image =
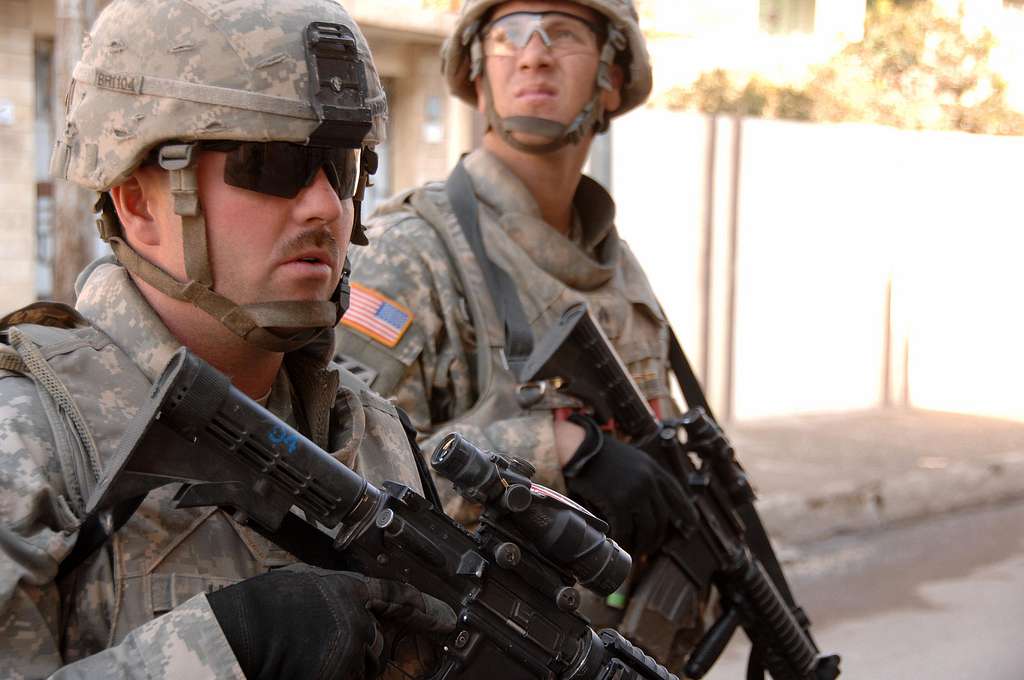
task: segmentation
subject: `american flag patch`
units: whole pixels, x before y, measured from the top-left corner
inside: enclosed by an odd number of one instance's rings
[[[413,314],[405,307],[373,290],[356,283],[352,283],[349,306],[341,321],[344,326],[358,331],[391,348],[395,347],[412,322]]]

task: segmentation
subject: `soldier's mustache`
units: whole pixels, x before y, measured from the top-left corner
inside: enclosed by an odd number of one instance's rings
[[[282,260],[287,260],[301,255],[311,249],[316,249],[324,252],[328,255],[329,259],[326,263],[335,269],[340,259],[340,246],[338,240],[326,228],[315,231],[306,231],[283,244],[280,248],[282,255]]]

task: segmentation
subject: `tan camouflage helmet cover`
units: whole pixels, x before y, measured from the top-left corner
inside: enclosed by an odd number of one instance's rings
[[[103,11],[86,40],[84,54],[75,69],[67,98],[67,123],[53,153],[52,174],[93,190],[105,191],[125,180],[153,148],[164,141],[230,140],[264,142],[275,141],[305,143],[319,124],[311,104],[304,32],[310,21],[337,22],[350,28],[356,36],[358,51],[367,71],[368,101],[375,123],[365,142],[371,146],[384,140],[388,106],[364,36],[343,7],[333,0],[189,0],[115,0]]]
[[[625,65],[625,82],[622,92],[622,106],[608,117],[615,117],[643,104],[650,94],[652,86],[652,72],[649,57],[633,0],[572,0],[577,4],[590,8],[602,15],[608,20],[609,24],[625,37],[626,58],[617,62]],[[472,106],[477,106],[477,96],[473,81],[480,65],[474,66],[473,61],[483,56],[472,54],[473,42],[482,27],[483,20],[491,9],[509,0],[464,0],[455,30],[442,47],[442,66],[450,91],[455,95]]]

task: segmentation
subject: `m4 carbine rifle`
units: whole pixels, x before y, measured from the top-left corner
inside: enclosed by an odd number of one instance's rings
[[[687,501],[678,510],[674,528],[633,594],[620,630],[651,653],[667,659],[671,647],[672,621],[682,604],[675,599],[693,583],[702,589],[714,584],[721,595],[722,614],[691,653],[683,670],[686,678],[701,678],[721,654],[737,627],[742,626],[753,645],[748,677],[762,676],[765,667],[775,680],[832,680],[839,675],[839,656],[820,656],[809,630],[810,621],[794,601],[753,504],[754,492],[722,430],[702,408],[691,409],[679,419],[660,423],[601,329],[582,303],[571,306],[536,346],[520,373],[527,400],[551,386],[589,405],[598,423],[611,423],[636,446],[651,455],[681,484]],[[685,431],[686,442],[680,442],[680,430]]]
[[[225,376],[182,348],[172,359],[123,437],[119,449],[89,502],[90,525],[110,535],[124,523],[150,490],[171,483],[182,483],[175,497],[176,507],[219,506],[234,509],[236,520],[248,523],[304,562],[325,568],[356,571],[370,576],[404,581],[448,603],[457,614],[457,629],[444,639],[433,679],[482,678],[494,680],[678,680],[613,630],[595,632],[578,612],[577,581],[603,595],[614,591],[630,572],[631,558],[606,536],[606,524],[569,500],[531,482],[533,470],[527,462],[481,451],[457,434],[449,435],[433,453],[431,465],[466,497],[485,505],[480,528],[471,534],[411,488],[390,481],[377,488],[233,387]]]

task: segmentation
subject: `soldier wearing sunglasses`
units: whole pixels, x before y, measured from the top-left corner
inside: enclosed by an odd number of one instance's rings
[[[643,104],[652,88],[650,64],[632,0],[467,0],[441,55],[451,93],[480,110],[489,125],[480,147],[465,156],[445,183],[432,183],[395,197],[370,220],[373,246],[357,255],[352,300],[364,313],[343,319],[339,330],[342,359],[381,393],[391,395],[410,415],[427,451],[445,433],[457,430],[488,448],[529,459],[537,469],[539,482],[564,490],[608,521],[614,538],[640,560],[663,542],[681,491],[645,454],[605,433],[573,403],[549,391],[539,401],[523,402],[517,373],[531,347],[572,303],[586,302],[660,418],[677,415],[669,390],[669,327],[641,267],[615,229],[615,203],[601,185],[581,174],[594,137],[606,130],[611,119]],[[707,592],[681,592],[667,617],[675,627],[677,661],[702,634],[701,616]],[[465,522],[473,519],[475,510],[453,494],[446,509]],[[590,614],[602,622],[616,621],[622,612],[592,603]]]
[[[333,0],[144,0],[114,0],[96,21],[67,96],[67,122],[53,154],[52,173],[98,193],[99,230],[113,252],[80,274],[76,307],[41,302],[0,319],[0,677],[357,678],[378,676],[401,650],[383,644],[384,635],[451,630],[456,620],[450,608],[407,585],[293,565],[296,559],[220,509],[174,509],[172,487],[152,493],[109,543],[92,545],[85,507],[132,417],[171,356],[183,344],[230,377],[238,388],[377,484],[389,479],[422,489],[415,454],[395,408],[333,362],[333,327],[349,306],[347,254],[351,244],[367,244],[359,216],[359,197],[374,166],[373,146],[382,140],[387,105],[364,38],[345,10]]]

